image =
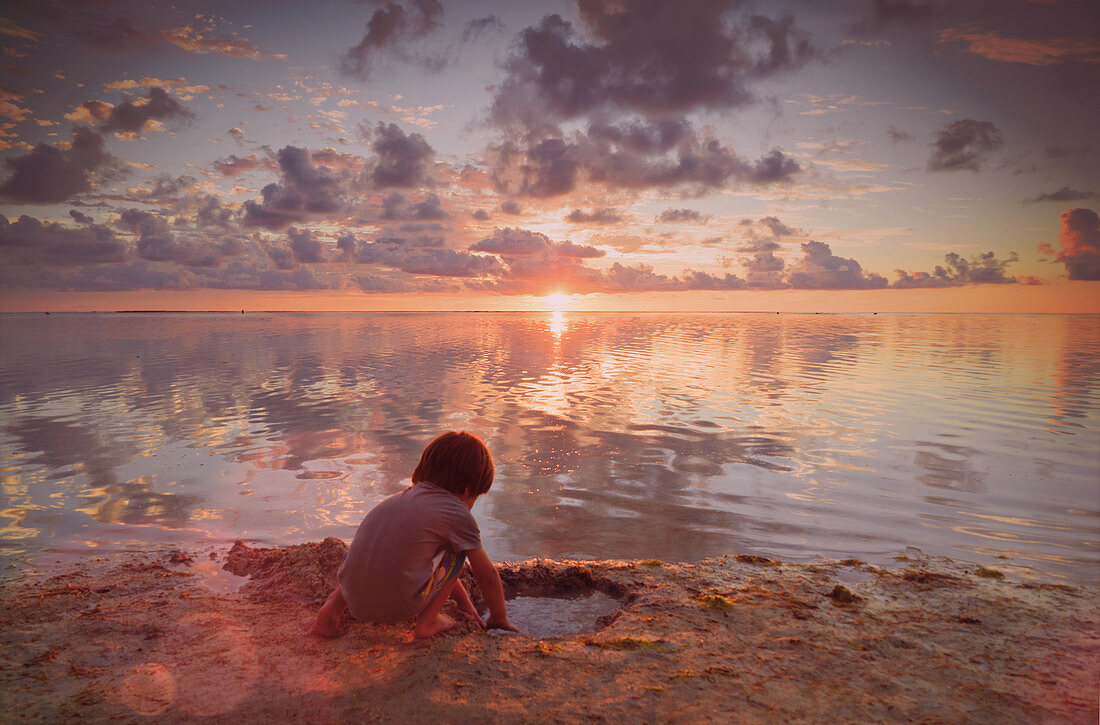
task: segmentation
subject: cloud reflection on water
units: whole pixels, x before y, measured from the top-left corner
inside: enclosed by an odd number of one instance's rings
[[[464,427],[485,437],[499,466],[497,485],[475,511],[496,556],[609,556],[687,559],[731,551],[756,551],[790,557],[855,556],[880,561],[909,544],[945,554],[977,550],[990,533],[973,531],[974,513],[988,515],[1008,553],[1041,568],[1071,550],[1065,570],[1096,563],[1095,458],[1099,338],[1093,318],[554,314],[190,315],[4,316],[0,409],[4,414],[4,545],[11,553],[116,535],[103,527],[118,522],[160,525],[163,536],[247,537],[286,542],[332,535],[348,538],[368,506],[404,484],[424,444],[441,430]]]

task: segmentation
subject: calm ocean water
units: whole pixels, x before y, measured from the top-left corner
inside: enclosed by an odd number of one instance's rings
[[[351,536],[366,510],[405,485],[424,445],[440,431],[462,428],[481,434],[494,454],[498,474],[493,490],[473,508],[494,559],[546,556],[693,559],[725,553],[753,553],[800,561],[839,556],[889,565],[909,548],[995,566],[1020,577],[1096,583],[1100,570],[1100,316],[934,316],[531,314],[72,314],[0,316],[0,553],[18,568],[46,557],[139,548],[148,544],[219,545],[241,538],[266,545]]]

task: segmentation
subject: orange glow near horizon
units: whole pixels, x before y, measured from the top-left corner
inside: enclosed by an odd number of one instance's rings
[[[653,292],[643,293],[568,295],[559,292],[543,296],[521,295],[417,294],[366,294],[348,291],[323,291],[281,292],[188,290],[171,291],[90,292],[0,291],[0,312],[80,312],[134,310],[219,311],[299,311],[303,312],[406,311],[695,312],[891,313],[1100,313],[1100,285],[1092,282],[1063,282],[1042,286],[992,285],[938,289],[813,291],[801,290],[713,292]]]

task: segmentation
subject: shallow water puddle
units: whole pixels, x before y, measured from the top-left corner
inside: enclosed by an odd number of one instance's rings
[[[538,638],[555,637],[594,632],[601,628],[596,619],[613,612],[620,606],[619,601],[601,592],[597,591],[578,596],[566,597],[518,596],[506,601],[509,619],[523,635]]]

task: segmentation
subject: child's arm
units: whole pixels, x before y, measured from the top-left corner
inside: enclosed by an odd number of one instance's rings
[[[499,575],[494,565],[483,548],[466,551],[474,577],[478,583],[489,609],[489,616],[485,626],[490,629],[495,628],[513,631],[518,631],[508,620],[502,585]]]

